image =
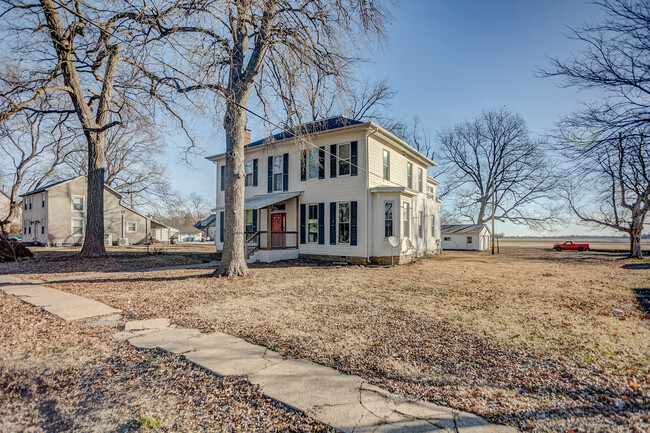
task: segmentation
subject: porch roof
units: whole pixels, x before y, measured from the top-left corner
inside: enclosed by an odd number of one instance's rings
[[[245,210],[254,209],[259,209],[294,198],[302,194],[302,190],[298,192],[287,192],[266,194],[253,196],[245,199]],[[222,205],[212,210],[217,211],[224,210],[225,206],[226,205]]]

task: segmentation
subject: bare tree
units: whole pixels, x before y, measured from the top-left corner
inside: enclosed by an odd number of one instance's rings
[[[225,106],[223,123],[226,137],[225,235],[222,259],[215,276],[247,275],[248,270],[245,260],[244,229],[244,149],[247,118],[247,105],[252,92],[263,107],[270,108],[272,100],[283,104],[286,112],[297,112],[292,102],[299,99],[284,96],[293,93],[290,86],[283,87],[283,94],[277,91],[278,87],[264,85],[270,78],[292,76],[291,84],[301,77],[319,77],[337,83],[342,83],[358,60],[353,49],[359,46],[358,37],[381,35],[384,10],[381,0],[298,0],[290,2],[282,0],[233,0],[226,3],[216,1],[205,7],[211,18],[181,26],[188,37],[182,45],[186,47],[185,55],[195,67],[192,76],[201,77],[202,84],[194,84],[190,89],[205,88],[218,91]],[[201,46],[196,46],[196,34],[201,34]]]
[[[531,138],[525,121],[521,116],[503,108],[486,111],[475,119],[441,131],[439,135],[441,146],[441,162],[450,166],[447,178],[457,212],[465,219],[477,224],[482,224],[493,219],[526,225],[534,229],[546,228],[557,219],[556,210],[549,206],[547,200],[552,197],[554,182],[552,162],[546,156],[539,143]]]
[[[186,196],[181,196],[178,192],[173,192],[167,196],[161,209],[155,215],[156,220],[168,225],[177,226],[193,225],[197,222],[206,218],[210,213],[210,202],[198,194],[193,192]]]
[[[64,115],[49,116],[37,113],[24,111],[18,114],[8,122],[0,124],[0,159],[5,162],[3,166],[3,176],[11,177],[9,192],[10,204],[7,215],[0,215],[0,230],[5,237],[8,232],[8,228],[17,216],[20,204],[18,200],[18,194],[23,191],[34,189],[42,186],[44,182],[52,177],[56,169],[74,154],[76,135],[65,127],[63,120]]]
[[[586,104],[583,109],[565,118],[561,123],[561,129],[569,136],[572,130],[588,127],[597,129],[601,132],[594,145],[610,140],[616,141],[620,133],[627,137],[634,130],[640,127],[645,128],[650,120],[650,26],[650,3],[644,0],[595,0],[595,4],[601,7],[606,17],[601,23],[584,25],[571,31],[570,38],[583,43],[584,48],[567,60],[551,58],[551,69],[540,71],[540,77],[561,77],[563,86],[597,90],[601,91],[601,98],[592,104]]]
[[[566,198],[572,210],[581,221],[592,225],[627,233],[630,240],[629,256],[633,258],[643,258],[641,240],[646,217],[650,208],[650,146],[645,135],[637,135],[627,138],[620,135],[619,140],[600,145],[596,150],[585,155],[582,150],[585,146],[577,142],[575,151],[567,153],[574,153],[579,164],[575,172],[580,174],[578,178],[564,189]],[[585,194],[586,189],[591,193]]]
[[[101,2],[74,0],[42,0],[35,2],[2,0],[1,18],[12,24],[3,43],[4,52],[13,55],[2,60],[18,64],[15,73],[3,75],[0,79],[0,123],[6,121],[20,111],[33,110],[36,103],[47,100],[52,106],[43,112],[69,113],[76,116],[87,143],[87,223],[81,256],[99,256],[105,254],[103,196],[105,176],[105,137],[108,130],[121,124],[120,116],[124,107],[146,106],[148,101],[157,101],[173,115],[168,100],[164,99],[153,84],[143,64],[147,58],[145,49],[151,41],[162,42],[169,34],[168,28],[153,25],[193,7],[179,2],[162,2],[162,8],[153,2],[146,2],[139,5],[127,2]]]
[[[172,190],[166,166],[160,163],[157,159],[165,150],[165,143],[160,134],[156,132],[155,127],[147,119],[138,117],[137,113],[130,116],[124,116],[123,125],[108,130],[106,134],[105,157],[106,166],[105,173],[105,183],[117,191],[130,198],[131,205],[146,209],[151,212],[155,211],[160,201]],[[74,174],[87,174],[87,151],[84,143],[77,142],[79,150],[66,160],[66,164]]]

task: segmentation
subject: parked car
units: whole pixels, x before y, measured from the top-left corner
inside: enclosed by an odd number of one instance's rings
[[[553,248],[557,251],[568,250],[573,250],[584,251],[589,250],[589,244],[581,243],[575,243],[572,241],[567,241],[561,244],[555,244]]]

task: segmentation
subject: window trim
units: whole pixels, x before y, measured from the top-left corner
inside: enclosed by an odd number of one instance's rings
[[[85,196],[79,195],[71,195],[71,211],[74,212],[85,212],[86,208],[86,203]],[[82,200],[81,205],[82,203],[82,209],[80,210],[76,210],[74,207],[74,199],[76,198],[81,198]]]
[[[85,220],[84,218],[76,217],[72,217],[71,220],[71,236],[75,237],[84,236],[85,234]],[[74,233],[74,221],[81,221],[81,232],[80,234],[76,233]]]
[[[390,151],[383,149],[383,157],[382,161],[383,165],[383,180],[390,181]]]
[[[469,244],[473,243],[473,236],[467,236],[467,244]]]
[[[252,160],[248,161],[245,161],[244,165],[245,171],[245,187],[252,187],[253,185],[253,173],[254,169]],[[247,171],[250,166],[250,172]]]
[[[319,238],[319,231],[318,204],[312,204],[306,204],[306,228],[307,234],[306,239],[306,243],[311,244],[318,244]],[[314,232],[316,236],[315,240],[311,241],[309,235],[313,233],[310,230],[310,225],[315,224],[309,221],[315,221],[316,232]],[[313,207],[315,211],[315,218],[309,218],[310,212]]]
[[[404,238],[409,238],[409,240],[411,236],[410,223],[410,203],[405,201],[406,202],[402,202],[402,210],[403,230],[403,234]]]
[[[249,232],[250,233],[254,233],[253,230],[254,225],[253,222],[253,209],[247,209],[245,210],[244,221],[244,227],[245,237],[247,237]],[[249,214],[250,216],[250,224],[248,223],[249,219]],[[250,231],[249,229],[250,226]]]
[[[395,206],[394,205],[395,201],[389,200],[391,201],[384,201],[384,239],[388,239],[389,237],[394,236],[394,210]],[[386,205],[389,204],[391,205],[390,217],[391,216],[390,220],[386,218]],[[390,222],[390,234],[387,235],[387,223]]]
[[[128,221],[127,219],[126,224],[126,233],[137,233],[137,221]],[[131,223],[135,224],[135,228],[134,230],[130,230],[129,228],[129,224]]]
[[[305,153],[306,163],[306,180],[319,179],[321,166],[320,161],[320,149],[315,148],[313,149],[309,149],[305,150],[306,154]],[[315,176],[311,176],[311,169],[313,165],[316,170]],[[314,156],[314,163],[311,160],[312,153]]]
[[[348,245],[350,244],[351,216],[351,204],[350,200],[345,202],[337,202],[337,244],[341,244]],[[340,212],[341,205],[348,205],[348,222],[341,222],[341,210]],[[341,228],[342,224],[347,224],[348,228],[348,237],[347,241],[341,241]]]
[[[283,187],[284,183],[283,179],[284,171],[284,159],[283,155],[274,155],[273,158],[272,180],[273,186],[272,190],[275,192],[279,191],[283,191]],[[278,160],[280,161],[279,172],[276,172],[276,167],[277,167],[276,163]],[[279,189],[278,186],[278,180],[277,176],[279,176]]]
[[[434,198],[434,187],[430,185],[427,185],[426,190],[427,191],[426,194],[428,199],[433,200]]]
[[[444,236],[443,239],[443,241],[447,242],[451,241],[451,237],[449,236]]]
[[[423,239],[424,237],[424,228],[425,218],[424,213],[423,211],[419,211],[419,219],[418,234],[420,239]]]
[[[41,196],[41,202],[42,206],[40,207],[45,208],[45,201],[46,203],[45,197],[45,193],[42,193]]]
[[[28,205],[29,203],[29,210],[32,210],[33,196],[29,196]]]
[[[418,191],[421,193],[423,193],[423,171],[421,167],[418,167]]]
[[[351,175],[351,166],[352,168],[351,162],[352,148],[351,143],[345,143],[341,144],[338,144],[337,151],[337,158],[338,162],[337,166],[338,176],[342,176]],[[341,158],[341,148],[347,145],[348,151],[348,158]],[[342,166],[346,166],[344,165],[347,164],[347,173],[342,173]]]
[[[44,236],[45,232],[46,219],[44,216],[41,220],[41,234],[43,234]]]
[[[413,189],[413,165],[411,162],[407,162],[407,173],[406,171],[407,177],[407,186],[409,189]]]

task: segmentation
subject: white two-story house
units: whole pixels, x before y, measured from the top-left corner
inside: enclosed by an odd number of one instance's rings
[[[302,257],[361,263],[390,263],[393,257],[397,263],[409,262],[411,258],[436,251],[440,248],[440,200],[437,196],[437,180],[427,176],[427,169],[436,164],[390,132],[371,122],[363,123],[340,116],[302,125],[296,134],[285,132],[248,144],[245,150],[245,178],[246,241],[248,261],[273,261]],[[216,218],[216,248],[219,252],[223,247],[225,171],[225,153],[206,157],[215,163],[217,171]],[[391,248],[390,238],[400,243]]]

